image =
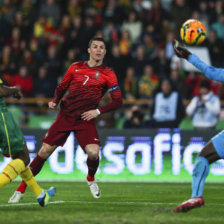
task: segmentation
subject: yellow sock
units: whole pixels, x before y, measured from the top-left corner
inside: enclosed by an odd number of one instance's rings
[[[43,190],[38,184],[35,179],[32,173],[32,172],[29,167],[26,167],[26,169],[20,173],[21,178],[25,181],[27,185],[32,191],[36,196],[37,198],[40,195]]]
[[[0,175],[0,188],[7,184],[17,177],[20,173],[22,171],[25,169],[25,165],[23,161],[20,159],[14,159],[8,164],[6,166],[3,171]]]

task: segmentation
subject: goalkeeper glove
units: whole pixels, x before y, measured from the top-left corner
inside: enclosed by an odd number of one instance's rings
[[[187,50],[185,46],[180,44],[180,42],[176,40],[175,39],[173,44],[174,50],[176,55],[181,58],[188,59],[192,53],[191,52]]]

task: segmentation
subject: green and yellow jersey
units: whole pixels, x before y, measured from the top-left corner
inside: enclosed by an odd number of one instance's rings
[[[21,151],[23,151],[26,143],[22,132],[20,128],[15,121],[10,111],[7,110],[7,107],[3,97],[0,97],[0,153],[1,153],[5,156],[13,157],[16,154]],[[0,85],[3,85],[3,81],[0,77]]]
[[[7,111],[6,103],[5,102],[3,97],[0,97],[0,111]],[[3,81],[0,77],[0,85],[3,85]]]

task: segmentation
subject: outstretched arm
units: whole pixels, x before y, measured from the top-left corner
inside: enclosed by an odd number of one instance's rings
[[[224,82],[224,69],[220,68],[218,68],[211,66],[208,65],[202,61],[194,54],[192,54],[188,59],[188,61],[192,64],[201,72],[208,78],[213,80],[218,81]]]
[[[9,87],[4,85],[0,85],[0,97],[5,97],[13,95],[13,97],[18,98],[16,99],[20,99],[22,96],[22,94],[20,90],[18,89],[20,88],[14,87]]]
[[[211,66],[208,65],[202,61],[194,54],[193,54],[189,51],[187,49],[184,45],[181,45],[176,39],[174,42],[174,50],[177,56],[181,58],[183,58],[187,60],[192,64],[202,73],[208,78],[213,80],[218,81],[224,82],[224,69]]]

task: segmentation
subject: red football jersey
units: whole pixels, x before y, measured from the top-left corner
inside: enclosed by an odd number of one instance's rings
[[[117,78],[114,72],[109,68],[103,65],[95,67],[89,67],[87,62],[76,62],[71,65],[64,76],[61,82],[57,87],[55,91],[54,102],[58,104],[61,99],[68,89],[68,93],[61,102],[61,110],[67,115],[74,118],[80,119],[80,115],[84,112],[89,110],[99,108],[100,112],[103,113],[117,108],[122,105],[122,98],[120,89],[118,85]],[[112,100],[112,102],[105,106],[98,108],[99,102],[107,90],[109,90]]]

